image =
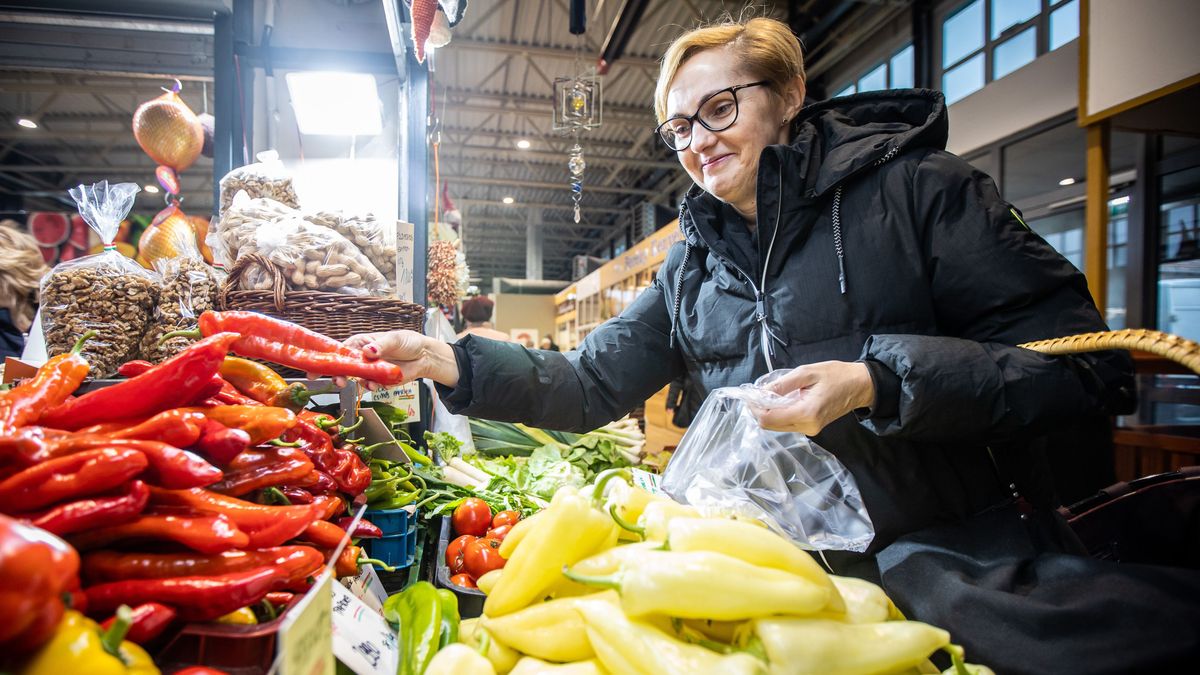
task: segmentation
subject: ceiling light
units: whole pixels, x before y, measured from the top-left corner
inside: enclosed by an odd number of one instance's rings
[[[1059,181],[1059,186],[1068,186],[1072,185],[1076,183],[1076,179],[1072,177],[1068,177]]]
[[[152,194],[156,194],[160,192],[160,190],[156,185],[148,184],[143,187],[143,190],[147,193]]]
[[[526,139],[521,139],[516,142],[516,147],[523,150],[531,148],[531,142]]]
[[[309,135],[371,136],[380,134],[382,130],[381,107],[374,75],[359,73],[325,72],[292,72],[285,75],[298,127],[301,133]]]
[[[509,205],[513,204],[516,200],[512,197],[510,196],[506,196],[501,199],[503,204]]]
[[[1128,204],[1130,201],[1130,197],[1129,195],[1118,197],[1113,199],[1109,201],[1110,206],[1115,206]]]
[[[39,125],[34,120],[26,118],[20,118],[16,121],[17,125],[27,129],[37,129]]]

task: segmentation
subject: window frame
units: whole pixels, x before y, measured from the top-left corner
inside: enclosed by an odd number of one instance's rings
[[[914,44],[911,39],[891,51],[880,60],[874,61],[867,67],[857,70],[855,76],[843,82],[840,86],[830,87],[829,91],[837,92],[830,97],[849,95],[861,93],[858,88],[859,82],[868,74],[884,65],[885,71],[885,77],[887,86],[883,89],[871,89],[866,91],[884,91],[895,89],[892,62],[903,51],[914,48]],[[913,64],[913,72],[910,79],[915,82],[916,78],[915,67],[915,54]]]

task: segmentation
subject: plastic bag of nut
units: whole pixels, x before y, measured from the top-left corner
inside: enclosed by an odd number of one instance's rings
[[[137,356],[140,342],[152,314],[158,291],[158,276],[118,252],[113,243],[121,222],[131,209],[139,187],[134,183],[109,184],[106,180],[89,186],[81,185],[68,191],[77,203],[80,215],[101,238],[105,249],[100,253],[74,259],[57,265],[41,282],[41,315],[48,357],[69,351],[77,339],[86,331],[95,330],[99,336],[84,344],[83,354],[90,364],[90,377],[103,378],[114,375],[119,365]]]
[[[250,198],[267,198],[283,204],[291,208],[299,208],[299,202],[291,177],[287,175],[282,163],[275,161],[251,164],[233,169],[220,180],[220,208],[219,213],[223,215],[232,204],[235,196],[240,191],[245,191]]]
[[[194,341],[185,337],[174,337],[163,341],[162,336],[172,331],[196,329],[198,318],[204,311],[215,309],[217,293],[221,279],[216,271],[205,263],[197,247],[186,255],[156,260],[153,267],[161,277],[162,283],[152,321],[141,343],[141,358],[155,363],[165,360],[189,346]]]
[[[261,253],[285,273],[290,287],[299,290],[312,290],[361,295],[389,295],[390,287],[386,279],[364,254],[350,241],[330,228],[314,224],[298,216],[284,218],[257,228],[255,247],[242,249],[242,255],[251,250]]]
[[[309,222],[332,229],[340,234],[356,246],[384,276],[390,287],[394,288],[396,284],[396,226],[386,227],[384,223],[377,221],[372,214],[353,214],[342,211],[319,211],[315,213],[308,213],[303,216]]]

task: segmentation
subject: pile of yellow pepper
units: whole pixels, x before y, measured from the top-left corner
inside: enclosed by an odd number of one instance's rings
[[[987,668],[962,663],[962,649],[950,644],[948,632],[921,622],[906,621],[880,587],[862,580],[828,575],[810,555],[757,522],[705,517],[692,508],[630,486],[627,474],[619,470],[601,475],[592,487],[559,489],[548,508],[516,525],[499,550],[507,565],[477,580],[488,595],[481,618],[462,622],[458,643],[438,652],[425,674],[636,674],[824,674],[938,673],[928,657],[940,648],[950,652],[954,665],[945,672],[959,675],[992,673]]]

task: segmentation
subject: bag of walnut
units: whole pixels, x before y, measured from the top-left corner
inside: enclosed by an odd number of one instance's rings
[[[94,329],[99,335],[84,344],[83,354],[90,364],[90,376],[94,378],[112,377],[123,362],[137,357],[141,340],[152,314],[157,295],[157,275],[118,252],[113,243],[121,222],[130,211],[139,187],[132,183],[109,184],[106,180],[89,186],[81,185],[68,191],[77,203],[80,215],[99,236],[104,245],[104,251],[58,264],[43,280],[41,287],[41,313],[47,353],[51,357],[68,351],[83,333]]]
[[[205,311],[215,309],[218,290],[224,277],[222,273],[206,264],[197,244],[188,250],[181,250],[179,256],[155,260],[153,264],[155,271],[161,276],[161,285],[152,320],[141,343],[141,357],[154,363],[160,362],[176,354],[192,344],[194,340],[184,337],[172,337],[163,342],[162,337],[169,332],[197,329],[199,316]]]
[[[219,214],[223,215],[233,204],[235,196],[240,192],[245,192],[251,199],[267,198],[295,209],[299,208],[299,200],[292,181],[281,161],[273,161],[251,164],[233,169],[220,180],[220,201]]]

